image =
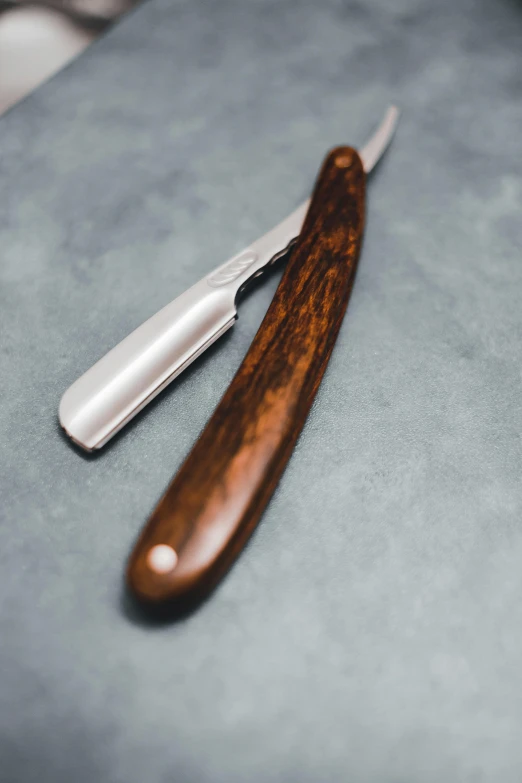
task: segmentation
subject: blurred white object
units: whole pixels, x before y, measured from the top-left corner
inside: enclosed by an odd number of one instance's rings
[[[46,8],[33,6],[21,6],[6,11],[0,15],[0,114],[30,92],[40,83],[55,73],[69,61],[83,51],[96,36],[94,32],[83,30],[73,24],[61,13]]]

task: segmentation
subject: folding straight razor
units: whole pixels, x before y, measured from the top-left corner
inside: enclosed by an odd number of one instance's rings
[[[236,301],[238,294],[248,282],[259,275],[286,252],[299,235],[310,204],[308,199],[282,222],[242,251],[207,275],[140,326],[96,363],[65,392],[60,403],[59,418],[61,426],[76,444],[89,451],[101,448],[177,376],[233,325],[237,317]],[[398,116],[397,108],[390,107],[377,131],[359,153],[365,174],[371,171],[392,138]]]

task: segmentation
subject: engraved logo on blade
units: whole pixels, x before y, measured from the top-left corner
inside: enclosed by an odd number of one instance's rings
[[[237,278],[256,261],[258,257],[256,253],[252,251],[247,251],[228,262],[225,266],[211,275],[207,280],[208,284],[213,287],[219,287],[228,284]]]

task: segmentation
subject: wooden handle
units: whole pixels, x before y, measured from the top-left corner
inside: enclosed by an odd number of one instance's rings
[[[129,587],[140,600],[155,604],[172,601],[181,606],[199,601],[213,588],[239,554],[254,529],[284,469],[304,423],[325,370],[346,309],[358,261],[364,225],[365,175],[358,153],[347,146],[330,151],[319,174],[303,228],[270,307],[243,362],[203,432],[146,525],[131,556],[127,574]]]

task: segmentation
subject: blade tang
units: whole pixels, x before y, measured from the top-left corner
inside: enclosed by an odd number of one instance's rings
[[[362,161],[364,169],[367,174],[371,172],[392,140],[398,122],[399,114],[399,109],[395,106],[390,106],[386,112],[382,121],[372,137],[366,143],[359,153]]]

